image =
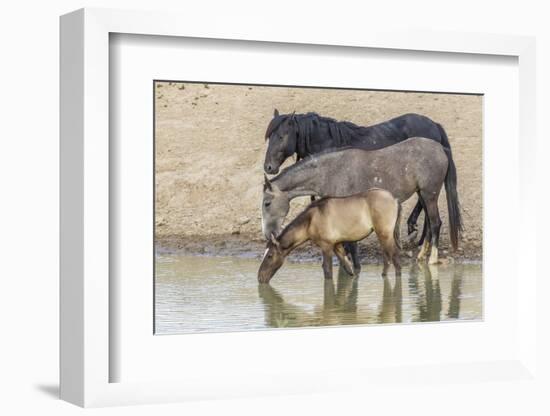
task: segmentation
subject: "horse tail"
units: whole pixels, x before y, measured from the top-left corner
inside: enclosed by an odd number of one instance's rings
[[[439,131],[440,135],[440,142],[442,146],[446,149],[451,149],[449,140],[445,130],[441,124],[437,123],[435,123]]]
[[[396,246],[400,249],[402,248],[400,240],[400,231],[401,219],[402,207],[400,202],[396,200],[396,201],[398,208],[396,222],[394,228],[394,234],[393,232],[394,239]]]
[[[450,224],[450,236],[453,249],[456,250],[458,246],[458,241],[463,230],[463,227],[461,211],[457,190],[457,176],[456,167],[452,156],[451,149],[443,147],[448,159],[448,168],[444,183],[445,187],[447,202],[449,222]]]
[[[458,246],[458,241],[463,230],[461,211],[457,190],[457,176],[456,167],[453,159],[449,140],[445,130],[441,124],[435,123],[440,133],[440,140],[448,159],[448,169],[445,181],[445,187],[447,198],[448,213],[449,217],[451,242],[454,250],[456,250]]]

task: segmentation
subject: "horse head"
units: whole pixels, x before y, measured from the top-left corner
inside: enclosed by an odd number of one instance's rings
[[[296,151],[296,118],[294,113],[284,115],[280,115],[277,109],[275,109],[273,118],[269,124],[266,132],[265,139],[268,140],[268,147],[265,158],[264,167],[264,171],[269,174],[277,174],[280,167],[287,158],[293,155]]]
[[[266,250],[261,263],[258,273],[258,281],[261,283],[269,283],[269,282],[273,276],[279,269],[283,264],[286,257],[282,250],[279,242],[276,238],[274,234],[271,234],[270,239],[267,244]]]
[[[290,205],[290,201],[287,194],[279,189],[275,183],[270,182],[264,173],[264,182],[262,204],[262,230],[266,240],[270,240],[272,234],[277,236],[281,231],[283,221],[289,211]]]

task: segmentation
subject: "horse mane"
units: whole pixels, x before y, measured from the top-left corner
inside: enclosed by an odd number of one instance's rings
[[[312,145],[312,141],[319,136],[319,129],[324,129],[325,137],[331,139],[333,147],[338,147],[349,146],[356,139],[367,134],[368,127],[360,126],[348,121],[339,121],[329,117],[322,116],[314,112],[309,112],[304,114],[286,114],[277,116],[272,119],[267,128],[265,136],[266,141],[286,120],[291,119],[291,123],[296,139],[296,153],[302,158],[314,152]]]

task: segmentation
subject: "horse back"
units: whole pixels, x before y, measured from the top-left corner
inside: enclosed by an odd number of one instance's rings
[[[429,118],[425,116],[413,113],[409,113],[394,118],[367,128],[367,133],[361,138],[360,142],[364,144],[364,147],[373,149],[389,146],[403,141],[413,137],[424,137],[432,140],[441,143],[443,139],[439,125]]]
[[[349,148],[327,154],[319,158],[317,171],[321,185],[321,196],[347,196],[377,188],[387,189],[399,200],[404,201],[427,183],[441,184],[444,180],[448,165],[447,157],[442,146],[434,141],[424,138],[413,138],[389,147],[372,151],[356,148]]]

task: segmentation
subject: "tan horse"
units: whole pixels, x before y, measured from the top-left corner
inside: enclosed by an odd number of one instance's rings
[[[321,248],[323,256],[323,269],[325,278],[332,279],[332,259],[334,253],[348,274],[353,275],[353,267],[344,250],[342,242],[354,242],[364,239],[374,231],[377,235],[383,250],[384,258],[384,266],[383,275],[386,275],[390,262],[394,264],[397,274],[401,269],[399,259],[399,238],[400,204],[389,191],[373,188],[366,192],[342,198],[324,198],[312,203],[287,226],[277,238],[272,234],[262,261],[258,274],[258,280],[262,283],[268,283],[276,272],[282,265],[286,257],[296,248],[309,240]]]

